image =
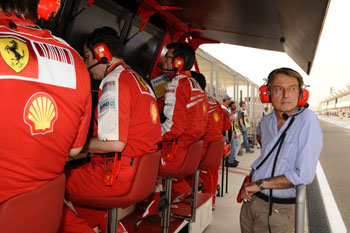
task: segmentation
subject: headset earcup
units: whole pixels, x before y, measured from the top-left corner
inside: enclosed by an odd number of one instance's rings
[[[178,72],[182,71],[184,64],[184,59],[180,57],[176,57],[173,59],[172,66],[173,70],[177,69],[175,70]]]
[[[307,102],[309,98],[309,91],[307,89],[301,88],[299,95],[298,106],[299,107],[304,107]]]
[[[60,0],[40,0],[38,6],[37,11],[38,17],[39,19],[43,18],[44,20],[48,21],[50,17],[53,14],[55,16],[59,10],[60,6]]]
[[[259,90],[259,96],[262,103],[269,103],[271,102],[270,97],[269,91],[268,90],[268,86],[266,85],[264,85],[260,87]]]
[[[98,43],[92,47],[92,51],[94,56],[98,61],[99,62],[106,64],[111,61],[112,57],[112,55],[107,45],[103,43]]]

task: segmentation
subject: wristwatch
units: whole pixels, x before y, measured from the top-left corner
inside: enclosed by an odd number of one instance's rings
[[[256,180],[256,185],[259,187],[260,191],[265,189],[263,186],[263,180],[258,180],[257,182]]]

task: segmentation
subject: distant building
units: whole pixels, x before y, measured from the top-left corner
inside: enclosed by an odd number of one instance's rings
[[[327,115],[343,117],[350,117],[350,83],[348,83],[345,89],[339,90],[336,91],[333,87],[331,87],[330,92],[330,96],[327,97],[320,102],[319,106],[318,111],[320,114]]]

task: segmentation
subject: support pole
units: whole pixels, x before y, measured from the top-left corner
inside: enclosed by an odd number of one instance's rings
[[[296,196],[296,201],[295,220],[295,233],[302,233],[304,232],[304,228],[305,210],[306,190],[306,186],[304,185],[299,185],[298,187],[297,185]]]

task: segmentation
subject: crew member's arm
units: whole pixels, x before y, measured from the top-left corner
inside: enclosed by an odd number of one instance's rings
[[[286,189],[294,186],[294,184],[288,180],[285,176],[286,175],[282,175],[276,177],[263,179],[258,182],[261,182],[260,187],[258,186],[257,182],[253,182],[244,184],[244,185],[241,192],[242,197],[248,201],[251,201],[252,196],[257,192],[261,191],[263,189]]]
[[[82,151],[83,147],[78,147],[80,148],[74,148],[70,149],[69,156],[73,157],[76,156]]]
[[[187,119],[187,104],[190,98],[189,94],[191,90],[189,81],[185,77],[177,82],[178,85],[174,85],[174,83],[169,83],[166,89],[165,98],[164,114],[166,117],[166,121],[161,125],[162,129],[163,140],[171,140],[176,138],[183,134],[186,125]]]
[[[132,88],[129,82],[135,78],[129,77],[131,75],[127,70],[120,73],[118,77],[109,78],[103,81],[109,84],[107,90],[102,89],[102,94],[99,100],[98,106],[97,137],[91,137],[85,146],[88,152],[97,153],[122,152],[127,144],[129,124],[130,124],[131,112],[132,104],[131,104]]]
[[[232,113],[229,117],[229,118],[232,123],[235,119],[234,113],[233,115]]]
[[[223,126],[222,131],[226,131],[230,129],[232,125],[228,116],[227,112],[223,109],[222,109],[220,104],[218,102],[218,108],[220,112],[221,110],[221,114],[220,114],[223,118]]]
[[[85,81],[80,83],[82,90],[84,90],[85,91],[81,93],[85,96],[85,104],[83,101],[81,106],[86,108],[83,111],[83,116],[82,114],[80,124],[78,128],[76,137],[69,152],[69,156],[73,157],[78,155],[82,150],[84,146],[88,132],[91,118],[91,105],[92,107],[91,98],[91,94],[90,77],[87,70],[86,69],[82,69],[81,78],[83,81],[85,77]],[[82,65],[84,65],[83,62]]]
[[[85,148],[87,152],[93,153],[97,153],[97,154],[101,153],[118,152],[122,152],[124,149],[126,145],[126,143],[121,141],[113,140],[115,141],[100,141],[97,137],[93,137],[88,140],[88,141]]]
[[[258,140],[259,145],[263,145],[261,143],[261,136],[257,134],[256,136],[257,142]]]
[[[243,121],[243,119],[240,115],[239,119],[241,127],[242,127],[242,131],[244,132],[245,131],[245,127]]]
[[[260,127],[261,122],[261,120],[258,124],[257,128],[256,129],[256,138],[260,146],[262,146],[261,139],[261,133],[262,135],[261,129],[261,125]]]

